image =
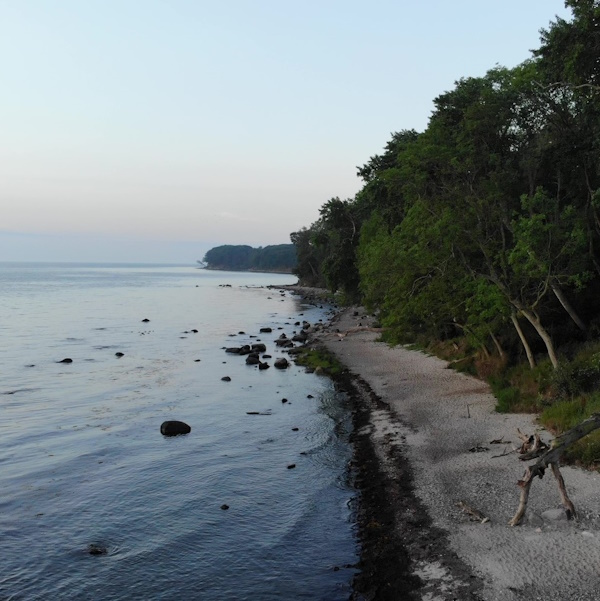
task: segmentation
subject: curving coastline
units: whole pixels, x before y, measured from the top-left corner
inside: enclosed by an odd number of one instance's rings
[[[512,601],[528,599],[596,601],[600,587],[600,474],[567,467],[562,469],[567,488],[579,515],[579,521],[566,521],[553,476],[534,482],[527,513],[521,526],[512,528],[506,525],[518,507],[519,491],[517,484],[525,468],[511,449],[518,446],[517,427],[528,434],[540,429],[531,415],[495,413],[495,400],[485,383],[447,368],[446,362],[402,347],[392,347],[377,341],[378,333],[368,329],[373,320],[355,307],[340,311],[309,343],[331,351],[348,370],[337,383],[354,398],[354,467],[361,500],[357,518],[362,550],[360,572],[355,581],[353,599],[394,599]],[[481,511],[490,521],[472,521],[464,506]],[[316,298],[318,290],[287,287],[308,298]],[[543,440],[553,437],[541,430]],[[491,444],[500,439],[511,444]]]

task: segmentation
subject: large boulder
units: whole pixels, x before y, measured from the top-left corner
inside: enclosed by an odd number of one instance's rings
[[[251,348],[253,352],[257,352],[262,353],[266,352],[266,345],[262,343],[254,343]]]
[[[289,363],[287,359],[282,357],[275,360],[274,365],[275,368],[280,369],[285,369],[289,367]]]
[[[161,424],[160,431],[164,436],[175,436],[180,435],[187,434],[191,432],[191,428],[187,423],[180,421],[173,420],[169,421],[166,421]]]
[[[259,354],[257,353],[250,353],[246,358],[246,364],[249,365],[257,365],[260,363]]]

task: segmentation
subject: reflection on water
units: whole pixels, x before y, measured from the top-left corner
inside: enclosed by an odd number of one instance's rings
[[[291,334],[298,320],[318,321],[326,309],[304,306],[296,299],[259,285],[291,283],[290,276],[209,272],[188,267],[140,266],[0,266],[1,345],[0,406],[3,413],[0,436],[0,530],[4,551],[0,571],[0,599],[347,599],[356,555],[349,502],[354,494],[347,481],[349,419],[343,401],[327,379],[306,374],[298,368],[257,370],[238,356],[225,354],[222,347],[262,341],[275,360],[281,353],[272,342],[282,331]],[[159,425],[166,419],[182,419],[193,427],[189,435],[166,439],[159,434]],[[107,549],[104,555],[89,555],[90,543]],[[274,328],[270,335],[258,331],[264,325]],[[71,364],[56,363],[66,357],[74,359]]]

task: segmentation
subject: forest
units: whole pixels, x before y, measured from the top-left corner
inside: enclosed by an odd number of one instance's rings
[[[557,18],[540,32],[540,44],[525,61],[513,68],[494,66],[482,77],[465,77],[436,98],[426,131],[405,130],[393,133],[382,151],[357,170],[363,186],[353,199],[332,198],[323,204],[316,222],[290,235],[299,259],[295,272],[303,284],[327,287],[350,303],[361,303],[377,313],[388,341],[417,344],[449,359],[455,366],[487,379],[496,393],[499,411],[541,411],[542,423],[560,432],[600,409],[600,107],[600,0],[566,0],[571,16],[568,20]],[[600,436],[577,451],[589,462],[600,461]]]
[[[283,244],[254,248],[247,245],[224,245],[213,248],[204,255],[203,262],[207,269],[239,271],[275,272],[286,273],[291,273],[297,263],[295,248],[292,244]]]

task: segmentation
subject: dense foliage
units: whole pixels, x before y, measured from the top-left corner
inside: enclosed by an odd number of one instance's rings
[[[209,250],[204,257],[203,262],[208,269],[213,269],[237,271],[291,272],[297,264],[296,250],[293,244],[282,244],[256,248],[245,245],[222,245]]]
[[[394,133],[382,152],[357,170],[364,187],[351,199],[332,198],[323,205],[317,222],[291,235],[298,257],[297,275],[307,284],[326,286],[377,311],[389,341],[416,342],[451,360],[453,365],[487,378],[496,394],[500,411],[539,411],[544,425],[561,432],[600,408],[600,136],[600,0],[566,0],[572,14],[570,21],[558,18],[541,32],[540,46],[529,59],[512,69],[495,66],[482,77],[465,77],[434,100],[434,110],[425,132],[405,131]],[[572,457],[590,464],[600,461],[600,434],[595,432],[574,448]]]
[[[427,130],[395,132],[383,151],[357,170],[364,184],[354,199],[332,198],[321,207],[319,220],[291,236],[298,253],[297,275],[307,283],[325,285],[378,311],[391,337],[401,340],[439,341],[462,338],[485,356],[524,356],[532,367],[542,355],[558,368],[561,349],[598,334],[600,315],[597,300],[600,285],[600,0],[567,0],[573,14],[570,22],[559,18],[541,33],[541,44],[531,58],[512,69],[495,66],[483,77],[465,77],[436,99]]]

